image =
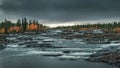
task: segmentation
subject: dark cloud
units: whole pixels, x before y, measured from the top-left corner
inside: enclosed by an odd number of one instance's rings
[[[57,21],[61,22],[70,21],[89,20],[109,18],[113,18],[118,17],[116,18],[120,17],[120,0],[2,0],[2,3],[0,7],[3,12],[7,14],[11,14],[20,16],[22,17],[26,16],[34,18],[42,19],[52,21]]]

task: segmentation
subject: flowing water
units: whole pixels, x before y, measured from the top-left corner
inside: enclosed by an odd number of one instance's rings
[[[0,68],[118,68],[115,66],[109,65],[104,63],[90,62],[84,60],[84,59],[90,57],[88,56],[94,53],[99,50],[103,49],[103,48],[111,46],[117,45],[119,44],[87,44],[81,39],[75,39],[69,40],[62,38],[57,37],[53,37],[43,36],[45,34],[40,34],[38,35],[19,35],[16,37],[9,37],[8,39],[17,41],[18,42],[14,42],[8,43],[6,48],[1,51],[0,52]],[[32,47],[28,48],[23,45],[21,46],[17,44],[27,41],[31,41],[30,40],[23,40],[21,41],[16,39],[20,37],[30,37],[34,39],[32,41],[37,41],[37,43],[44,43],[51,44],[53,46],[60,46],[57,48],[45,48],[35,47],[37,48]],[[65,53],[64,51],[68,51],[70,53]],[[62,48],[59,48],[60,47]]]

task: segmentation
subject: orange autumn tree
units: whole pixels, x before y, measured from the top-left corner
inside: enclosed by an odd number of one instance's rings
[[[119,33],[120,33],[120,27],[116,27],[118,28],[114,28],[113,31]]]
[[[13,26],[9,28],[8,30],[9,34],[11,32],[20,32],[21,31],[21,27],[19,26]]]
[[[5,29],[3,28],[1,28],[0,31],[0,33],[5,33]]]
[[[11,27],[6,31],[10,33],[11,31],[12,33],[14,29],[13,28],[13,27]]]
[[[31,31],[38,30],[38,25],[34,23],[30,24],[29,24],[27,28],[27,30]]]
[[[21,31],[21,27],[19,26],[14,26],[14,31],[16,32],[20,32]]]

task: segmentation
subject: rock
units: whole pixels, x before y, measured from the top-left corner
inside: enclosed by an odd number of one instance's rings
[[[91,44],[109,44],[111,42],[107,41],[108,42],[102,41],[89,41],[86,43]]]
[[[71,51],[67,50],[65,51],[62,52],[64,53],[71,53]]]
[[[93,58],[88,58],[90,59],[84,59],[91,62],[97,62],[97,59]]]
[[[117,46],[114,47],[112,46],[107,48],[110,49],[104,52],[104,49],[102,52],[102,50],[97,52],[97,53],[90,56],[90,58],[86,59],[87,61],[96,62],[102,62],[114,65],[120,66],[120,50],[117,50]]]
[[[0,50],[4,49],[5,47],[6,49],[6,45],[4,44],[0,44]]]
[[[35,43],[31,44],[27,44],[26,47],[37,47],[46,48],[50,48],[54,47],[50,45],[52,44],[42,43]]]
[[[25,41],[29,40],[33,40],[33,38],[31,37],[20,37],[16,39],[21,40],[25,40]]]
[[[87,39],[83,39],[86,43],[91,44],[107,44],[112,43],[106,39],[102,38],[85,38]]]
[[[62,56],[62,54],[47,54],[42,56],[52,56],[53,57]]]
[[[31,44],[38,43],[38,41],[26,41],[28,42],[19,43],[19,45],[24,45]]]

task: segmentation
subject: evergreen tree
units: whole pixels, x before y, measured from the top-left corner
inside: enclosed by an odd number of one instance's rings
[[[23,20],[22,18],[22,23],[23,31],[26,31],[27,29],[27,23],[28,25],[27,20],[25,17]]]
[[[16,24],[17,26],[21,26],[21,21],[22,20],[18,19]]]

